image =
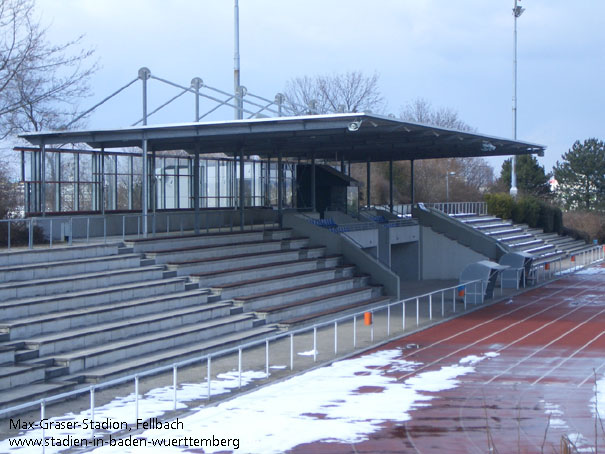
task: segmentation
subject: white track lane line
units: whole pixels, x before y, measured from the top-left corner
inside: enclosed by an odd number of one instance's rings
[[[562,360],[561,362],[552,368],[547,372],[533,382],[532,386],[538,383],[544,378],[578,353],[588,346],[594,342],[603,335],[605,334],[605,331],[601,331],[601,333],[596,336],[588,342],[579,348],[570,355]]]
[[[557,294],[567,290],[579,288],[582,283],[579,284],[563,288],[552,293],[531,301],[531,302],[523,305],[510,311],[504,313],[459,332],[416,350],[402,357],[403,360],[409,357],[447,341],[451,340],[458,336],[469,332],[520,310],[533,305],[544,299],[549,298]],[[556,307],[561,304],[565,303],[565,301],[548,307],[545,310]],[[576,297],[589,290],[585,289],[578,294],[573,296]],[[543,310],[537,313],[545,312]],[[429,329],[432,327],[426,327]]]
[[[584,385],[588,380],[596,378],[595,377],[596,373],[598,373],[604,366],[605,368],[605,362],[598,367],[599,368],[594,369],[592,373],[587,376],[581,383],[577,385],[578,388]]]
[[[511,366],[499,374],[495,375],[489,380],[483,383],[485,385],[489,384],[503,375],[509,372],[514,368],[550,346],[554,343],[581,327],[596,317],[605,312],[605,309],[602,310],[590,317],[586,320],[559,336],[540,348],[536,350],[532,353],[521,359]]]
[[[420,371],[432,366],[454,355],[479,343],[507,330],[532,318],[567,302],[565,300],[553,305],[545,308],[520,320],[498,330],[493,332],[488,335],[447,354],[408,373],[398,377],[397,380],[402,380],[414,375]],[[443,342],[441,341],[414,352],[404,358],[406,358],[434,345]],[[443,340],[450,339],[467,331],[466,330]],[[580,306],[575,309],[572,312],[578,309],[584,306]],[[585,290],[579,294],[589,291]]]

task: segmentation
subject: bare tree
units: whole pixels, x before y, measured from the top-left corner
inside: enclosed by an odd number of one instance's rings
[[[69,42],[56,45],[49,42],[46,35],[47,29],[42,26],[36,16],[34,0],[0,0],[0,139],[13,134],[30,130],[57,129],[77,114],[79,100],[89,92],[88,80],[96,69],[96,64],[89,62],[94,51],[81,48],[82,35]]]
[[[473,131],[474,129],[459,118],[458,112],[450,108],[434,108],[430,102],[423,98],[417,98],[402,107],[400,114],[400,118],[405,121],[415,122],[435,126],[462,131]]]
[[[366,76],[360,71],[352,71],[345,73],[328,75],[296,77],[287,82],[284,93],[286,107],[295,115],[314,113],[320,114],[332,112],[366,112],[370,111],[379,112],[384,108],[384,101],[378,86],[379,75],[375,73],[371,76]]]

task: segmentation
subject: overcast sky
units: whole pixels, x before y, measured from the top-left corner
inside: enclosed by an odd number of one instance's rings
[[[385,113],[399,114],[403,105],[417,97],[427,98],[434,106],[456,109],[462,119],[481,133],[512,138],[512,86],[513,0],[240,0],[241,81],[249,91],[272,99],[292,77],[360,70],[369,75],[380,74],[380,87],[387,101]],[[93,79],[94,95],[82,103],[82,107],[90,106],[136,77],[139,67],[148,66],[153,74],[188,86],[193,77],[200,76],[206,84],[231,92],[233,85],[233,0],[37,0],[38,11],[49,26],[49,36],[58,43],[85,33],[84,44],[95,48],[101,68]],[[540,159],[547,172],[575,140],[593,137],[605,139],[605,26],[605,2],[598,0],[520,0],[526,10],[518,22],[518,138],[548,146],[545,157]],[[140,85],[136,85],[102,108],[88,122],[89,127],[117,127],[130,125],[141,117]],[[160,116],[149,123],[192,121],[194,99],[186,96]],[[150,110],[178,92],[150,82]],[[223,109],[220,118],[232,119],[232,112]],[[500,159],[491,160],[499,174]]]

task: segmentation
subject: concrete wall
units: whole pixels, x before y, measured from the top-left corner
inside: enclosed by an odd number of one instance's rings
[[[391,246],[391,269],[399,276],[402,281],[416,281],[420,279],[420,260],[419,253],[420,249],[419,242],[411,242],[409,243],[395,244]]]
[[[386,294],[395,298],[399,299],[400,291],[400,280],[398,276],[389,269],[361,249],[351,241],[338,234],[331,232],[327,229],[314,225],[300,215],[293,213],[284,213],[283,222],[284,227],[292,228],[296,234],[310,238],[311,244],[322,245],[326,246],[327,254],[338,254],[343,256],[347,262],[355,265],[360,272],[370,275],[373,283],[382,285]]]
[[[488,258],[459,243],[448,238],[441,234],[434,232],[430,227],[420,227],[421,242],[420,261],[421,279],[458,279],[462,271],[468,264],[483,260],[487,260]]]

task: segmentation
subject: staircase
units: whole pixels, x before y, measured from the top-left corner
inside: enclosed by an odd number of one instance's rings
[[[379,286],[370,285],[368,276],[359,275],[353,265],[343,263],[342,256],[326,255],[324,246],[310,244],[307,238],[294,237],[289,229],[142,239],[128,242],[0,253],[0,408],[68,390],[83,382],[98,382],[197,356],[303,324],[311,323],[343,313],[361,310],[390,301]]]
[[[496,240],[511,250],[528,253],[534,256],[534,263],[538,263],[566,257],[580,253],[590,247],[584,240],[575,240],[570,237],[553,233],[544,233],[541,229],[531,228],[524,224],[513,224],[512,222],[488,215],[478,215],[466,213],[464,214],[450,214],[451,217],[471,227]]]

